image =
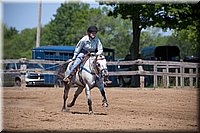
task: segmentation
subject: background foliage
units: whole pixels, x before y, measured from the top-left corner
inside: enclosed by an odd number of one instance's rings
[[[104,47],[112,48],[115,49],[116,58],[121,58],[130,53],[130,45],[132,44],[133,38],[132,21],[129,19],[122,19],[124,15],[107,16],[110,12],[109,8],[105,6],[101,8],[90,8],[88,4],[78,3],[63,3],[57,10],[56,14],[54,14],[54,18],[46,25],[42,26],[41,31],[41,45],[75,45],[83,35],[85,35],[88,26],[92,25],[96,25],[99,29],[98,36],[101,40]],[[187,26],[176,29],[176,25],[172,24],[172,35],[164,36],[159,33],[161,28],[152,28],[150,22],[143,26],[148,29],[141,31],[139,42],[139,50],[147,46],[170,45],[174,45],[178,46],[181,50],[181,55],[183,59],[187,55],[196,55],[197,51],[198,39],[196,25],[197,25],[196,21],[192,22],[188,22]],[[36,28],[30,29],[25,29],[20,32],[19,33],[15,27],[8,27],[3,23],[4,34],[3,57],[4,59],[13,58],[23,58],[21,57],[31,58],[31,49],[35,47],[36,43]],[[181,5],[177,7],[173,5],[168,8],[168,15],[172,14],[183,8],[186,10],[191,11],[190,7],[184,6],[181,9]],[[151,11],[152,7],[148,5],[139,5],[145,9],[149,9],[142,13],[143,17],[144,15],[143,21],[149,17],[147,11]],[[159,27],[159,18],[155,18],[155,25]],[[169,27],[170,23],[165,24],[164,31]],[[166,5],[158,5],[157,8],[162,9],[161,7]],[[131,11],[134,12],[134,7]]]

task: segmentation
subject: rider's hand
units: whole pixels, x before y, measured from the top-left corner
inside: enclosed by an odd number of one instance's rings
[[[71,62],[74,60],[70,59],[67,61]]]

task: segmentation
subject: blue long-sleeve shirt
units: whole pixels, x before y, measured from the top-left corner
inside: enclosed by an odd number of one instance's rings
[[[97,56],[98,55],[103,54],[103,47],[101,42],[98,37],[93,38],[95,39],[90,40],[89,36],[87,35],[85,36],[77,43],[74,53],[73,59],[75,59],[79,53],[84,53],[84,54],[88,52],[88,51],[93,52],[95,52]]]

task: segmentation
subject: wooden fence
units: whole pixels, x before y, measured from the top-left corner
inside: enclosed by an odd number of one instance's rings
[[[183,87],[187,86],[194,87],[199,87],[200,83],[199,79],[200,75],[200,65],[197,63],[182,62],[162,61],[150,61],[138,59],[139,60],[130,61],[110,62],[108,62],[108,65],[115,65],[119,66],[124,65],[131,65],[136,66],[139,68],[137,70],[133,71],[122,71],[110,72],[110,75],[116,76],[123,75],[139,75],[140,77],[140,87],[143,88],[144,88],[144,76],[153,76],[153,85],[154,87],[158,87],[158,80],[159,80],[161,85],[165,87],[169,87],[173,86],[178,87]]]
[[[199,87],[200,85],[200,65],[197,63],[182,62],[162,61],[150,61],[138,59],[139,60],[129,61],[118,61],[120,62],[114,61],[110,61],[108,62],[108,66],[113,65],[111,66],[116,66],[116,68],[118,68],[118,66],[135,66],[138,68],[137,69],[129,71],[123,71],[122,69],[116,69],[115,71],[110,71],[109,74],[111,76],[116,76],[133,75],[131,76],[138,75],[140,78],[139,77],[140,87],[144,89],[145,77],[150,76],[154,77],[153,78],[153,87],[160,87],[158,86],[167,87],[172,87],[170,86],[179,87],[183,87],[187,86],[192,87]],[[27,59],[23,58],[21,59],[10,59],[0,61],[3,63],[19,62],[25,65],[27,63],[31,63],[50,64],[55,64],[60,65],[67,61],[55,61],[39,60]],[[21,73],[25,73],[26,71],[24,66],[22,64],[21,69]],[[50,71],[45,71],[44,73],[54,74],[54,72]]]

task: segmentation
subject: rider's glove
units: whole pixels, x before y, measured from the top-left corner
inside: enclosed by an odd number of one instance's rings
[[[76,58],[75,54],[72,59],[73,60],[77,59]]]
[[[75,60],[75,58],[73,58],[71,59],[67,60],[70,62]]]
[[[74,60],[70,59],[67,61],[71,62]]]

